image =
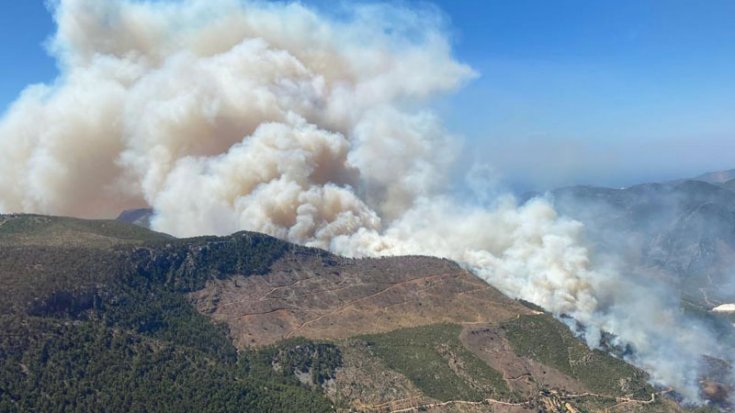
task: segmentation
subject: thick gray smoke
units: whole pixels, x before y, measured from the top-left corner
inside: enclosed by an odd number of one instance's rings
[[[557,215],[549,203],[539,198],[520,206],[509,196],[480,205],[448,196],[447,173],[461,147],[429,109],[434,98],[462,86],[476,74],[453,58],[440,15],[431,10],[374,5],[358,6],[339,18],[328,18],[302,5],[224,0],[166,2],[62,0],[54,6],[58,30],[50,46],[63,72],[53,85],[29,86],[0,121],[0,212],[33,212],[91,217],[112,216],[124,208],[148,205],[156,211],[153,228],[176,235],[224,234],[243,229],[265,232],[291,241],[354,256],[406,254],[436,255],[459,260],[508,294],[537,303],[557,314],[568,314],[587,326],[589,344],[599,345],[600,331],[608,331],[637,349],[632,361],[651,373],[653,382],[674,386],[693,400],[698,399],[696,366],[702,350],[719,351],[708,333],[685,321],[661,291],[640,286],[611,267],[595,264],[584,245],[582,225]]]

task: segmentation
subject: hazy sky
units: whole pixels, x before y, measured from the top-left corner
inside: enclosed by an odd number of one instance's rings
[[[619,186],[645,181],[691,176],[707,171],[735,167],[735,2],[728,0],[689,1],[679,0],[611,0],[607,1],[567,0],[439,0],[432,3],[445,15],[458,58],[474,67],[481,76],[460,92],[438,104],[451,130],[465,137],[468,159],[490,163],[509,185],[517,188],[534,189],[577,183]],[[46,55],[42,42],[55,28],[42,0],[4,2],[0,16],[0,107],[3,111],[27,84],[52,81],[58,74],[53,60]],[[318,0],[316,6],[332,10],[332,1]],[[427,7],[427,3],[405,1],[409,7]]]

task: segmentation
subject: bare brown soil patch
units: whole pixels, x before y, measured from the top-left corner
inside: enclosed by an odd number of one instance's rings
[[[229,326],[235,343],[239,348],[266,345],[288,338],[299,336],[314,339],[344,339],[356,335],[385,332],[397,329],[446,322],[466,324],[494,324],[532,311],[505,296],[498,291],[451,261],[425,257],[404,257],[373,259],[348,259],[320,254],[309,255],[290,253],[275,264],[269,274],[262,276],[234,276],[229,279],[209,282],[205,289],[191,295],[198,310]]]

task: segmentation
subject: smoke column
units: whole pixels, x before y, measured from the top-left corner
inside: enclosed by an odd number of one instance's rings
[[[549,202],[539,198],[520,206],[508,195],[482,203],[449,196],[447,175],[461,146],[430,109],[433,100],[462,86],[477,74],[453,57],[441,14],[429,8],[410,9],[383,5],[358,5],[336,17],[327,17],[302,5],[231,0],[188,1],[62,0],[52,4],[58,30],[48,45],[63,73],[52,85],[29,85],[0,121],[0,212],[30,212],[91,217],[112,217],[124,208],[150,206],[156,211],[153,228],[176,235],[226,234],[243,229],[264,232],[283,239],[352,256],[427,254],[457,259],[509,295],[530,300],[555,313],[570,315],[586,326],[588,344],[600,345],[600,331],[608,331],[637,350],[631,361],[651,373],[653,383],[673,385],[691,400],[698,400],[697,369],[702,348],[718,354],[717,344],[709,333],[682,318],[664,286],[646,287],[621,275],[613,266],[597,262],[584,245],[582,224],[557,215]]]

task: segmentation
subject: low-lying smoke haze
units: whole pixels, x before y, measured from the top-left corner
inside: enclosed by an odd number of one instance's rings
[[[629,360],[651,373],[653,383],[673,386],[691,400],[698,400],[698,369],[702,352],[728,358],[707,329],[680,314],[678,301],[665,285],[644,284],[619,272],[614,259],[600,259],[586,247],[582,224],[558,215],[547,200],[535,199],[520,205],[508,194],[486,199],[457,199],[447,177],[461,149],[461,139],[448,132],[430,108],[434,99],[457,90],[476,76],[474,69],[454,59],[442,18],[430,9],[371,5],[358,6],[340,18],[325,17],[303,5],[229,0],[165,2],[62,0],[53,7],[58,28],[50,47],[64,73],[52,84],[28,86],[0,122],[0,212],[27,212],[109,218],[125,208],[147,206],[154,208],[153,229],[181,236],[229,233],[244,229],[263,232],[297,243],[352,256],[411,254],[435,255],[458,260],[509,295],[532,301],[559,315],[567,314],[586,326],[585,337],[591,346],[599,345],[603,330],[636,350]],[[473,174],[473,186],[483,188],[482,174]]]

